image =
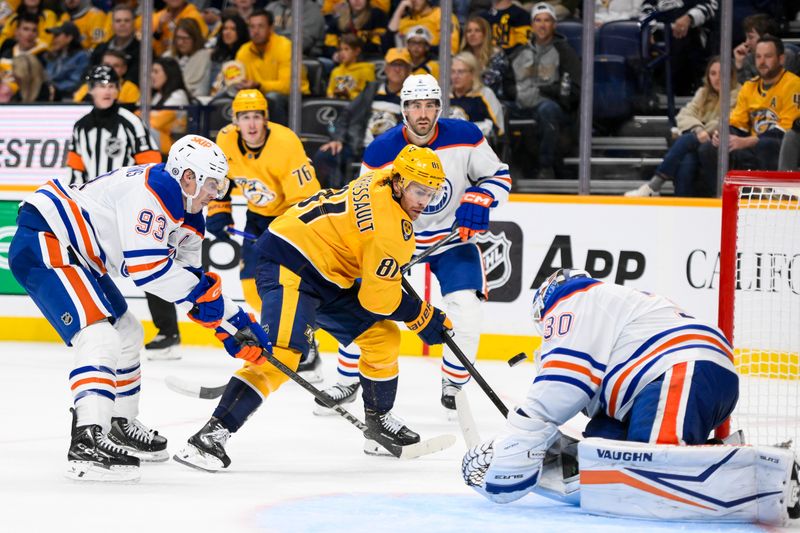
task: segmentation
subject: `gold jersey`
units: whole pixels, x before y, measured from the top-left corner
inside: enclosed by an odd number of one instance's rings
[[[272,222],[268,231],[296,248],[325,279],[342,288],[349,288],[360,277],[359,302],[368,312],[387,317],[397,310],[402,300],[401,267],[410,260],[415,249],[415,243],[412,220],[393,197],[390,179],[393,170],[389,167],[364,174],[344,188],[337,190],[327,189],[293,207]]]
[[[249,210],[266,217],[273,217],[283,214],[289,207],[319,191],[320,186],[300,140],[289,128],[272,122],[267,122],[268,133],[265,145],[258,151],[249,150],[241,139],[238,127],[232,124],[225,127],[218,133],[216,141],[227,157],[229,165],[229,176],[235,183],[247,201]]]
[[[769,87],[765,87],[760,77],[753,78],[744,83],[739,92],[736,105],[730,115],[730,125],[740,130],[748,132],[752,135],[762,135],[772,128],[778,128],[783,131],[789,131],[795,119],[800,118],[800,78],[792,73],[784,70],[778,81]]]

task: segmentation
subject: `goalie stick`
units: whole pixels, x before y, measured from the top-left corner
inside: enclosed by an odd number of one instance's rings
[[[208,386],[191,382],[173,375],[168,375],[165,379],[166,386],[172,391],[186,396],[203,399],[215,399],[219,397],[224,393],[227,383],[217,386]],[[414,258],[408,263],[402,267],[401,271],[404,275],[414,266],[443,246],[453,240],[459,234],[456,228],[451,233],[436,243]],[[238,235],[250,240],[256,240],[256,236],[250,234],[228,226],[225,230],[234,235]]]

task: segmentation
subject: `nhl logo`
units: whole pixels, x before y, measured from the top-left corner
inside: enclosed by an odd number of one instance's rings
[[[476,241],[481,251],[487,283],[487,289],[490,291],[501,287],[507,283],[511,276],[512,272],[511,258],[510,256],[511,242],[506,236],[505,231],[501,231],[498,235],[491,232],[485,232],[480,234],[476,237]]]
[[[73,321],[73,319],[72,315],[68,312],[64,312],[61,316],[60,318],[63,323],[67,326],[71,325]]]
[[[121,155],[123,151],[123,145],[120,139],[114,138],[108,138],[106,145],[106,152],[109,157],[117,157]]]

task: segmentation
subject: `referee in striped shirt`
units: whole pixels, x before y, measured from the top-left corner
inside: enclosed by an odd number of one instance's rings
[[[154,140],[140,118],[117,103],[121,81],[112,67],[104,65],[92,67],[87,76],[87,81],[93,102],[93,108],[89,113],[78,120],[74,126],[70,147],[67,157],[67,164],[72,170],[71,185],[80,185],[112,170],[122,167],[148,163],[161,163],[161,157]]]

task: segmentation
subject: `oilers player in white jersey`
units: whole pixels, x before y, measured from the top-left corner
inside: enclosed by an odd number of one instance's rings
[[[254,319],[222,294],[218,275],[200,270],[200,253],[205,224],[202,210],[213,198],[221,198],[227,189],[227,160],[217,145],[202,136],[188,135],[172,145],[166,164],[149,164],[120,168],[74,188],[57,179],[50,180],[22,202],[17,219],[18,229],[9,248],[10,270],[65,342],[74,348],[75,362],[69,378],[73,399],[73,421],[66,476],[76,480],[101,481],[138,481],[140,460],[159,461],[167,460],[166,439],[137,420],[141,381],[139,358],[144,332],[111,277],[129,277],[137,287],[169,301],[191,305],[190,319],[214,329],[225,319],[240,330],[242,342],[218,328],[217,335],[231,355],[249,360],[263,360],[258,344],[269,348],[269,340]]]
[[[739,384],[730,343],[718,328],[691,317],[666,298],[593,279],[584,270],[557,270],[534,292],[533,319],[542,337],[541,355],[537,357],[538,373],[523,403],[510,411],[504,431],[494,439],[468,450],[461,467],[465,482],[490,500],[500,503],[511,502],[534,490],[542,477],[545,455],[561,438],[559,427],[581,411],[591,418],[582,436],[593,439],[579,443],[581,506],[598,513],[685,520],[699,516],[737,518],[779,522],[786,513],[783,484],[792,474],[794,454],[762,449],[756,454],[731,446],[692,446],[706,444],[712,432],[731,415],[739,397]],[[735,496],[728,476],[737,476],[745,491],[749,496]],[[751,484],[759,477],[770,480],[777,492]],[[773,455],[771,460],[761,461],[757,455]],[[766,513],[768,499],[774,506]]]
[[[401,90],[402,123],[376,138],[364,151],[361,173],[388,166],[407,144],[428,147],[434,150],[441,160],[446,176],[444,197],[437,204],[428,206],[414,223],[417,255],[458,229],[461,239],[444,245],[426,260],[439,283],[447,314],[453,322],[456,342],[472,363],[476,360],[482,317],[480,303],[486,296],[485,276],[480,250],[470,237],[488,230],[491,210],[506,201],[512,186],[508,166],[500,161],[477,126],[468,121],[440,118],[443,95],[436,79],[428,74],[408,76]],[[354,400],[359,386],[359,349],[355,344],[339,348],[338,383],[324,391],[335,401],[345,403]],[[469,374],[450,350],[445,346],[442,363],[442,403],[449,418],[454,418],[456,393],[469,379]],[[332,412],[317,402],[314,413],[325,414]]]

